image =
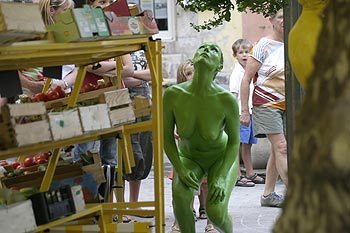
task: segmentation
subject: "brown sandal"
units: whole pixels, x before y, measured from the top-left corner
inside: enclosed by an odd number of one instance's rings
[[[255,185],[255,183],[253,181],[246,177],[242,176],[240,176],[239,179],[237,179],[235,186],[246,187],[254,187]]]
[[[199,208],[198,212],[199,210],[199,217],[197,218],[202,219],[207,219],[206,211],[205,208]]]
[[[254,174],[254,175],[250,177],[246,176],[246,178],[252,181],[253,183],[258,184],[265,184],[265,179],[257,175],[259,174],[255,173]]]

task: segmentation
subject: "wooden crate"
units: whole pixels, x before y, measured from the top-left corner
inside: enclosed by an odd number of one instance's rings
[[[80,107],[78,107],[79,111],[79,114],[83,131],[84,132],[89,132],[98,130],[111,128],[111,123],[108,114],[107,104],[97,104],[95,105]]]
[[[0,131],[0,143],[3,147],[7,148],[16,147],[44,142],[53,140],[52,139],[50,128],[48,120],[45,106],[43,102],[37,102],[33,103],[13,104],[8,104],[2,107],[2,114],[3,122],[1,122]]]
[[[54,112],[48,113],[48,116],[52,134],[54,140],[59,140],[74,137],[83,134],[79,116],[79,112],[77,108],[73,108],[75,109],[72,109],[60,112]]]
[[[98,89],[93,91],[81,93],[78,96],[77,103],[83,103],[87,101],[92,100],[92,103],[95,98],[97,103],[98,103],[99,96],[103,94],[105,92],[111,91],[116,89],[116,86],[110,86],[112,87],[101,88],[103,89]],[[54,108],[66,106],[68,103],[70,97],[66,97],[62,98],[45,102],[46,108],[51,109],[49,108]]]
[[[22,175],[14,177],[3,177],[1,178],[1,182],[3,186],[9,188],[14,187],[21,188],[35,186],[40,186],[46,171],[37,171],[26,175]],[[61,180],[63,179],[81,175],[83,174],[82,168],[82,164],[72,164],[74,165],[59,166],[56,168],[53,180]]]
[[[150,101],[147,97],[141,96],[135,96],[133,102],[133,110],[136,118],[137,117],[141,117],[151,115],[151,108]]]
[[[38,6],[34,4],[28,4],[9,2],[5,2],[1,1],[0,4],[0,44],[7,44],[12,43],[18,41],[39,39],[43,38],[46,32],[46,28],[44,23],[41,17],[40,10]]]
[[[120,89],[112,91],[106,92],[101,96],[102,100],[101,101],[106,103],[109,110],[109,114],[112,126],[116,126],[124,124],[131,123],[135,121],[135,116],[132,105],[132,101],[131,101],[128,89],[124,88],[126,89]]]
[[[37,227],[35,220],[32,206],[32,202],[30,200],[26,200],[26,201],[14,203],[6,206],[6,208],[0,208],[0,219],[1,233],[27,232],[34,232]]]

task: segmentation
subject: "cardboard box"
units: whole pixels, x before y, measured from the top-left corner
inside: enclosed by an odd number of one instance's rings
[[[120,35],[134,35],[147,34],[151,35],[159,33],[158,27],[153,16],[151,11],[144,11],[142,16],[119,17],[117,17],[115,13],[110,11],[105,11],[106,20],[109,26],[111,35],[113,36]]]
[[[29,200],[9,205],[5,208],[0,208],[0,219],[1,233],[27,232],[32,232],[36,230],[37,226],[35,221],[34,214],[32,206],[32,202]]]
[[[89,132],[98,130],[111,128],[111,124],[108,113],[107,106],[106,104],[98,104],[94,105],[86,106],[82,107],[78,107],[83,132]]]
[[[52,139],[51,133],[44,102],[35,102],[31,103],[13,104],[8,104],[2,107],[2,110],[1,110],[3,121],[0,128],[0,141],[1,147],[9,148],[14,147],[35,144],[42,142],[51,141]]]
[[[73,108],[75,109],[72,109],[60,112],[54,112],[48,113],[48,116],[52,134],[54,140],[59,140],[74,137],[83,134],[79,116],[79,112],[77,108]]]
[[[56,16],[56,24],[48,26],[48,30],[52,31],[54,35],[56,43],[57,42],[88,41],[91,40],[98,40],[110,35],[106,22],[104,18],[103,12],[101,8],[92,8],[86,4],[83,8],[76,8],[62,12]]]
[[[8,2],[0,2],[0,44],[5,44],[14,42],[18,41],[29,40],[42,39],[46,32],[46,28],[41,16],[38,4],[28,4]]]

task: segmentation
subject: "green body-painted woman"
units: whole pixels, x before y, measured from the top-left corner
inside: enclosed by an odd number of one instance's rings
[[[214,43],[205,42],[198,48],[192,60],[195,70],[193,80],[168,87],[164,94],[164,145],[165,151],[175,170],[172,187],[174,212],[182,233],[195,233],[195,224],[190,203],[193,197],[194,190],[198,188],[204,176],[208,175],[208,195],[206,203],[207,216],[220,231],[227,233],[233,232],[232,219],[228,212],[229,199],[237,177],[239,141],[239,115],[237,102],[233,95],[218,85],[214,81],[216,74],[223,68],[223,57],[221,49]],[[174,136],[175,124],[181,139],[177,147]]]

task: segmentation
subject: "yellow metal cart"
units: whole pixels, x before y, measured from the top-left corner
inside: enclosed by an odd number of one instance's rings
[[[155,232],[165,232],[164,220],[163,147],[163,134],[162,130],[163,126],[162,111],[162,83],[161,40],[153,40],[147,35],[139,35],[137,36],[122,36],[117,39],[112,39],[100,41],[81,42],[71,43],[56,43],[49,41],[43,41],[21,42],[12,44],[8,46],[0,46],[0,70],[16,70],[21,68],[54,66],[58,66],[68,64],[75,64],[79,69],[77,78],[70,98],[68,102],[68,107],[72,107],[76,104],[81,86],[85,75],[87,65],[142,49],[144,49],[149,65],[152,77],[152,120],[145,122],[117,127],[81,135],[73,138],[8,149],[0,151],[0,159],[21,155],[25,155],[45,150],[54,149],[50,161],[39,191],[47,191],[51,183],[59,157],[59,149],[65,146],[94,140],[98,140],[104,137],[122,134],[122,139],[127,148],[123,150],[123,157],[128,158],[129,145],[128,136],[133,132],[137,132],[147,130],[153,130],[154,164],[154,174],[155,178],[154,187],[154,200],[146,202],[128,203],[108,203],[93,205],[88,205],[86,210],[65,218],[54,221],[38,227],[37,231],[42,231],[91,214],[92,213],[100,213],[103,217],[99,229],[100,232],[125,232],[118,230],[118,224],[111,224],[106,216],[114,214],[130,214],[147,215],[151,214],[155,216],[155,223],[153,226],[142,223],[133,223],[136,225],[131,229],[138,229],[143,228],[148,230],[146,231],[138,230],[134,232],[150,232],[150,228],[155,228]],[[135,208],[138,207],[151,207],[151,209],[145,210]],[[119,165],[122,158],[119,156]],[[3,83],[0,85],[7,85]],[[129,232],[134,231],[125,230]]]

